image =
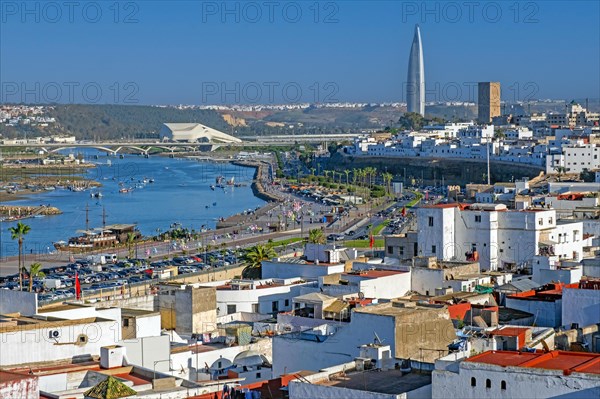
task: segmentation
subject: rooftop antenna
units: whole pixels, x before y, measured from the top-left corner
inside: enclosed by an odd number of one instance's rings
[[[374,331],[373,330],[374,336],[374,344],[381,345],[382,345],[384,340],[380,339],[380,338],[376,332]]]

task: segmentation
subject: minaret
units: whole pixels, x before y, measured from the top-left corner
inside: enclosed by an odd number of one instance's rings
[[[408,112],[414,112],[424,116],[425,112],[425,83],[424,66],[423,51],[419,26],[420,25],[416,25],[412,44],[409,57],[407,84],[407,108]]]

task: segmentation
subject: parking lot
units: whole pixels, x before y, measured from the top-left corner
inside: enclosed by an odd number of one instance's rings
[[[43,277],[35,277],[32,286],[32,290],[38,293],[38,302],[43,305],[51,302],[75,298],[75,276],[77,275],[81,287],[82,297],[92,296],[107,291],[121,291],[135,285],[141,285],[156,282],[177,276],[194,274],[237,264],[241,253],[228,249],[223,250],[189,255],[182,255],[167,259],[151,262],[145,259],[132,259],[120,260],[115,263],[95,264],[84,258],[62,266],[51,267],[42,269]],[[13,274],[0,278],[0,289],[19,290],[19,274]],[[23,290],[28,290],[29,284],[29,277],[25,274],[23,282]]]

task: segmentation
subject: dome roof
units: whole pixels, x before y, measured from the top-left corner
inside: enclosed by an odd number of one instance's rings
[[[237,366],[256,366],[261,365],[268,362],[267,358],[257,352],[252,350],[241,352],[234,358],[233,363]]]

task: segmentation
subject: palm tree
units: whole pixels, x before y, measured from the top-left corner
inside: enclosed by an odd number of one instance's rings
[[[394,176],[390,173],[386,172],[382,174],[382,177],[385,183],[386,189],[387,194],[390,195],[391,193],[391,181],[393,177]]]
[[[353,168],[352,171],[352,176],[353,176],[352,180],[352,184],[355,185],[356,185],[358,177],[358,174],[359,170],[355,168]]]
[[[242,272],[242,276],[245,278],[250,278],[255,279],[260,278],[261,274],[261,267],[262,261],[268,260],[277,257],[277,253],[275,251],[272,246],[268,245],[258,244],[253,247],[247,250],[243,257],[243,261],[248,265]]]
[[[19,277],[19,281],[20,291],[23,288],[22,283],[23,276],[24,262],[22,262],[23,256],[23,246],[24,236],[29,233],[31,229],[28,225],[18,222],[16,226],[9,228],[9,232],[11,233],[11,239],[18,240],[18,261]]]
[[[349,183],[349,177],[350,171],[349,169],[345,169],[344,172],[346,176],[346,184],[348,187]]]
[[[33,279],[37,277],[41,277],[41,278],[45,277],[45,273],[41,272],[42,264],[38,262],[35,262],[30,265],[28,273],[29,275],[29,292],[32,292],[33,284]]]
[[[129,259],[133,258],[133,245],[135,241],[136,238],[134,233],[130,232],[127,234],[126,242],[128,247],[128,255]]]
[[[310,243],[319,244],[325,244],[326,240],[326,238],[324,235],[322,230],[318,228],[314,229],[309,230],[308,242]]]

